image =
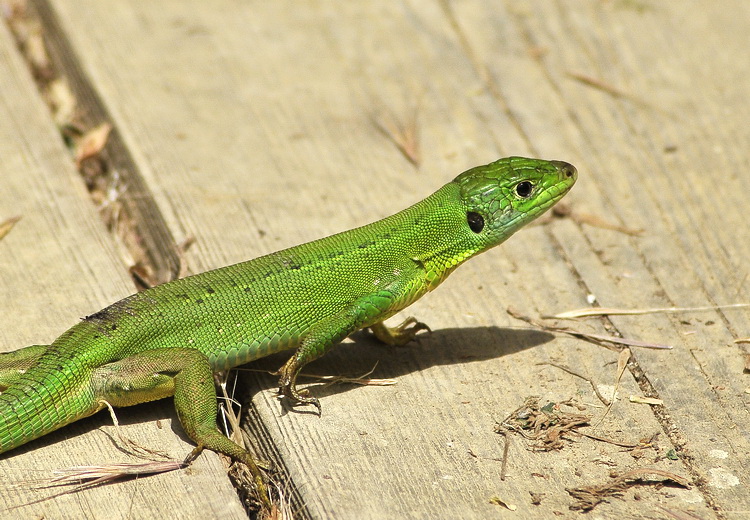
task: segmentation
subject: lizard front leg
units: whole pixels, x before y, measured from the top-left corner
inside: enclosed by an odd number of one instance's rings
[[[296,379],[303,366],[320,357],[334,346],[361,327],[357,326],[356,313],[351,309],[322,321],[310,329],[305,336],[293,356],[284,364],[280,370],[279,393],[291,400],[292,405],[301,404],[310,404],[316,407],[319,415],[321,412],[321,406],[318,399],[308,395],[306,390],[298,391],[296,387]]]
[[[279,392],[291,400],[293,404],[310,404],[316,407],[320,415],[321,407],[318,399],[296,389],[296,379],[301,369],[308,363],[320,357],[334,346],[354,332],[364,327],[372,327],[382,332],[384,338],[390,338],[393,344],[404,344],[413,338],[418,331],[427,329],[427,326],[419,322],[407,320],[399,326],[391,329],[384,326],[381,321],[390,315],[400,288],[397,283],[390,287],[359,299],[340,312],[320,322],[311,328],[303,338],[296,352],[283,366],[280,370]]]

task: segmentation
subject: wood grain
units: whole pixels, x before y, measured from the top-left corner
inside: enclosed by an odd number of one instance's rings
[[[619,317],[572,324],[583,329],[675,345],[673,351],[635,351],[615,405],[594,433],[633,443],[660,434],[640,458],[617,446],[582,438],[558,452],[534,453],[518,437],[512,440],[506,480],[499,480],[503,443],[493,426],[533,394],[556,404],[572,398],[597,419],[604,414],[588,382],[541,362],[561,363],[594,380],[605,393],[615,382],[617,353],[578,340],[528,331],[504,312],[508,304],[534,316],[585,306],[589,297],[606,307],[700,306],[750,300],[747,263],[748,109],[750,74],[745,60],[749,7],[741,1],[666,3],[611,1],[315,3],[217,1],[110,2],[50,0],[50,4],[84,72],[106,106],[172,236],[197,238],[188,258],[194,272],[238,261],[376,220],[422,198],[466,168],[514,153],[569,160],[581,171],[579,183],[567,199],[574,216],[524,230],[499,249],[469,263],[410,311],[436,330],[411,348],[391,350],[360,335],[309,368],[313,373],[357,375],[377,365],[374,377],[397,378],[396,387],[313,387],[323,404],[323,417],[284,412],[273,395],[273,376],[247,375],[259,443],[280,460],[282,484],[287,481],[298,491],[304,514],[317,518],[481,518],[506,514],[526,518],[577,517],[565,488],[606,483],[611,472],[649,466],[690,478],[692,489],[640,487],[598,506],[595,513],[612,519],[694,514],[700,518],[740,518],[750,507],[745,461],[750,453],[748,376],[742,374],[743,352],[732,340],[748,335],[750,320],[746,310]],[[375,122],[394,121],[408,127],[415,115],[423,161],[416,169]],[[584,223],[587,215],[644,232],[636,237]],[[662,408],[628,402],[627,396],[648,394],[665,400]],[[515,514],[489,502],[494,495],[517,507]],[[281,356],[257,366],[275,370],[283,360]],[[161,515],[160,502],[138,503]],[[544,494],[539,505],[532,503],[530,492]],[[197,492],[196,501],[212,499],[210,492]]]
[[[19,214],[22,218],[0,243],[0,350],[11,350],[31,344],[48,343],[82,317],[133,291],[125,266],[94,207],[41,98],[4,25],[0,24],[0,157],[0,220]],[[52,471],[77,466],[139,461],[119,451],[111,437],[117,435],[107,414],[98,414],[4,455],[0,461],[0,516],[7,518],[103,519],[146,518],[159,509],[177,517],[246,517],[245,512],[227,479],[223,463],[213,454],[201,457],[191,469],[99,488],[31,505],[26,504],[57,494],[62,488],[37,488],[55,476]],[[182,438],[169,402],[162,406],[140,407],[118,411],[121,433],[142,446],[162,451],[181,461],[192,447]]]

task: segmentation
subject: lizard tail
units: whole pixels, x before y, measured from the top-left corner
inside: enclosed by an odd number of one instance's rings
[[[90,389],[80,385],[87,379],[83,374],[60,362],[45,363],[43,358],[35,366],[16,378],[0,395],[0,454],[8,451],[84,417],[95,413],[99,408]]]

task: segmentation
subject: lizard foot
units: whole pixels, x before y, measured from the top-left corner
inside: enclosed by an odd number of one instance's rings
[[[317,415],[321,417],[322,408],[318,399],[309,395],[308,390],[297,390],[296,385],[296,380],[299,370],[294,355],[280,370],[279,394],[284,396],[291,402],[291,406],[302,405],[313,405],[317,410]]]
[[[429,326],[413,317],[409,317],[400,324],[394,327],[388,327],[382,322],[377,323],[369,327],[378,340],[388,345],[395,346],[403,346],[415,339],[418,333],[422,331],[432,332]]]

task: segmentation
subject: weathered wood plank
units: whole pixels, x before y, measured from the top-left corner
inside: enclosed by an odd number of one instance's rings
[[[18,214],[23,218],[0,243],[0,348],[6,352],[29,344],[48,343],[78,319],[133,291],[124,265],[87,194],[70,157],[4,24],[0,24],[0,157],[0,221]],[[23,505],[57,493],[61,488],[33,489],[40,481],[53,477],[52,471],[76,466],[135,461],[117,450],[111,436],[116,434],[107,415],[101,415],[71,426],[1,457],[0,509],[4,518],[147,518],[155,502],[178,517],[246,517],[235,492],[224,476],[226,471],[216,456],[201,457],[193,469],[96,489],[32,505]],[[169,404],[118,412],[122,434],[140,444],[182,459],[192,447],[167,425],[174,420]]]
[[[735,1],[732,8],[697,1],[685,6],[626,2],[464,2],[456,4],[260,3],[217,2],[209,10],[200,2],[53,2],[55,7],[83,65],[109,109],[176,237],[197,236],[189,260],[196,271],[244,259],[383,217],[424,196],[464,168],[508,154],[531,154],[568,160],[580,167],[581,181],[569,198],[575,210],[647,232],[637,238],[564,220],[525,231],[502,248],[470,263],[412,311],[437,331],[412,349],[389,351],[361,337],[310,368],[316,372],[357,374],[379,362],[375,377],[398,377],[396,387],[317,390],[323,397],[324,417],[283,413],[270,392],[274,378],[258,377],[257,412],[312,516],[344,518],[483,518],[498,511],[488,500],[494,494],[515,505],[524,519],[570,515],[565,487],[603,483],[613,468],[654,467],[691,477],[700,485],[688,491],[648,489],[598,507],[603,516],[637,518],[663,507],[708,518],[750,509],[741,465],[748,455],[748,382],[741,372],[741,350],[730,343],[749,329],[747,311],[688,315],[647,315],[594,323],[631,337],[675,344],[673,352],[636,352],[635,374],[621,383],[620,396],[639,395],[652,386],[665,402],[663,410],[618,401],[596,433],[633,443],[661,431],[658,447],[637,460],[618,448],[586,439],[558,453],[532,454],[514,441],[506,481],[499,481],[502,444],[492,425],[533,394],[558,403],[573,396],[601,416],[588,383],[538,362],[560,362],[604,385],[614,383],[616,354],[578,341],[519,331],[503,311],[509,303],[531,315],[582,306],[590,292],[606,306],[703,305],[749,299],[744,263],[749,245],[736,237],[745,222],[748,177],[746,160],[748,71],[737,63],[745,44],[747,6]],[[387,111],[406,123],[416,105],[424,163],[415,171],[371,122]],[[593,88],[570,75],[589,76],[619,88],[624,95]],[[531,505],[529,491],[545,493],[541,505]],[[664,458],[675,447],[682,460]]]
[[[631,238],[582,226],[583,237],[558,233],[560,243],[588,290],[606,307],[644,307],[699,306],[749,301],[746,258],[750,250],[749,242],[740,238],[747,229],[746,213],[749,176],[744,155],[750,133],[747,123],[750,76],[746,67],[736,66],[745,52],[750,13],[745,2],[718,5],[701,1],[682,4],[612,2],[609,6],[591,1],[585,9],[565,2],[548,11],[533,2],[517,4],[510,11],[518,30],[507,38],[518,51],[542,50],[538,65],[522,70],[528,86],[523,90],[501,73],[511,65],[505,56],[497,58],[490,29],[499,18],[476,17],[481,2],[461,10],[460,24],[479,60],[490,64],[490,71],[529,135],[535,135],[536,108],[522,102],[537,84],[551,85],[548,119],[571,119],[561,144],[581,157],[572,159],[592,175],[583,178],[572,198],[580,211],[609,216],[614,222],[644,231],[642,236]],[[745,462],[750,452],[748,379],[742,375],[743,350],[732,342],[750,331],[750,313],[745,309],[714,312],[611,318],[616,330],[629,337],[656,338],[678,346],[668,355],[648,351],[637,353],[644,386],[651,384],[666,405],[654,411],[697,480],[704,479],[703,493],[725,516],[742,518],[750,508]],[[622,95],[612,95],[575,80],[575,75],[593,78],[618,90]],[[562,100],[563,112],[556,108],[554,100]]]

